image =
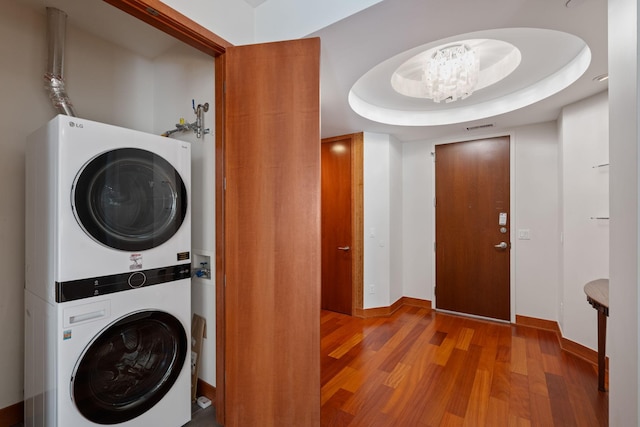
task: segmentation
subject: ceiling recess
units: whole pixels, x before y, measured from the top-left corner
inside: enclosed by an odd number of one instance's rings
[[[511,112],[536,103],[557,93],[571,85],[586,71],[591,61],[591,50],[581,38],[569,33],[541,28],[516,27],[487,30],[463,34],[412,48],[377,64],[362,75],[351,88],[347,99],[353,111],[365,118],[380,123],[399,126],[436,126],[477,121]],[[425,58],[437,48],[458,43],[468,44],[480,57],[480,75],[472,96],[448,104],[437,103],[420,95],[419,90],[412,90],[423,84],[421,68]]]

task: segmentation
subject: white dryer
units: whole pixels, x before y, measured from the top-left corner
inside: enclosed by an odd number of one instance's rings
[[[25,426],[68,427],[107,425],[180,427],[190,419],[191,392],[188,354],[190,334],[190,261],[191,225],[189,201],[191,161],[190,146],[184,142],[60,114],[28,138],[26,158],[25,387]]]
[[[66,282],[129,272],[137,272],[179,264],[190,264],[191,224],[189,203],[191,166],[190,144],[181,141],[59,114],[28,138],[26,160],[26,288],[47,301],[64,302],[58,288]]]
[[[50,303],[25,289],[26,312],[25,317],[26,339],[25,354],[25,427],[91,427],[109,425],[125,427],[179,427],[191,420],[190,319],[190,281],[188,272],[175,271],[175,280],[94,297],[78,299],[62,303]],[[113,282],[104,286],[122,287],[115,276]],[[171,274],[164,274],[167,280]]]

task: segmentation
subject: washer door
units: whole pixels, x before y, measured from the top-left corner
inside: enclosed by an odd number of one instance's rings
[[[116,424],[128,421],[146,412],[162,399],[174,384],[183,367],[188,347],[186,332],[178,319],[168,313],[159,311],[145,311],[131,314],[115,322],[100,333],[86,349],[75,367],[71,383],[71,391],[73,400],[80,413],[89,420],[98,424]]]
[[[97,241],[109,247],[125,251],[139,251],[154,248],[169,240],[179,229],[185,217],[187,209],[187,191],[182,179],[178,173],[168,161],[149,151],[131,148],[125,148],[106,152],[89,161],[77,175],[72,192],[72,206],[78,222],[87,234]]]

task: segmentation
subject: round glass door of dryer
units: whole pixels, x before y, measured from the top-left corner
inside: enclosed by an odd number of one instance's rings
[[[177,318],[165,312],[159,311],[143,311],[127,315],[104,329],[86,348],[75,367],[71,382],[71,391],[73,400],[80,413],[91,422],[108,425],[124,423],[143,414],[159,402],[173,386],[183,368],[188,346],[186,331]]]
[[[72,190],[72,202],[74,214],[78,222],[86,233],[99,243],[112,248],[125,251],[141,251],[159,246],[168,240],[178,231],[184,220],[187,210],[187,191],[183,181],[179,174],[167,160],[149,151],[132,148],[124,148],[106,152],[97,156],[88,162],[77,175]]]

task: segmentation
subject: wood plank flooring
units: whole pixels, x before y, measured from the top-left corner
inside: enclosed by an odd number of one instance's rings
[[[597,366],[561,350],[555,332],[439,313],[429,309],[404,306],[390,317],[362,319],[327,311],[321,313],[321,378],[322,426],[350,427],[523,426],[608,426],[608,394],[597,390]]]

